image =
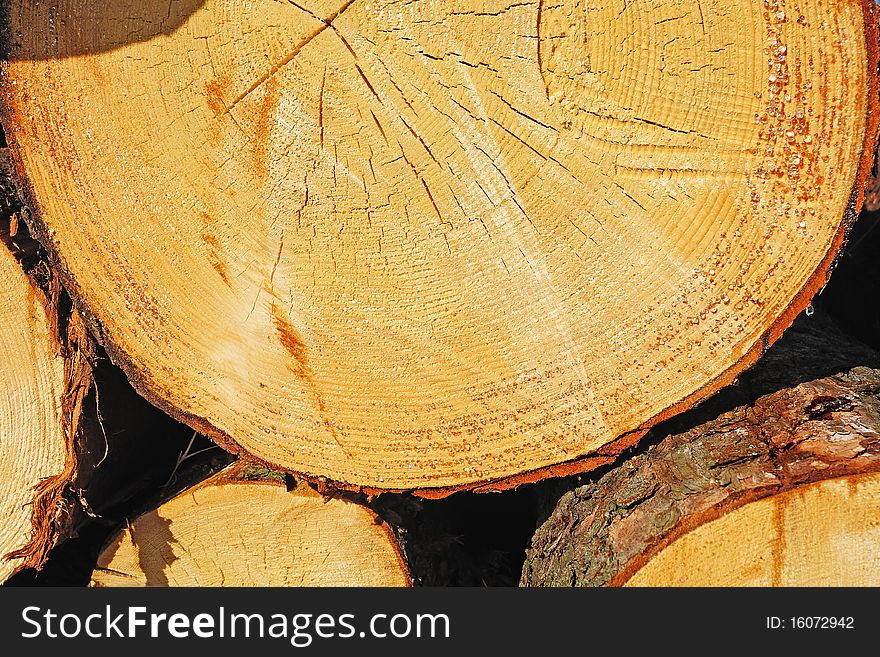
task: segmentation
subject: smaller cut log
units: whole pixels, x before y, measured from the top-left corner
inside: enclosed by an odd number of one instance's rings
[[[90,585],[96,586],[410,586],[411,578],[393,531],[367,508],[344,499],[326,499],[302,482],[289,491],[284,476],[258,467],[235,464],[141,516],[118,533],[101,553]]]
[[[38,292],[25,275],[13,255],[0,242],[0,337],[0,519],[0,583],[25,566],[39,564],[55,540],[56,493],[71,478],[62,413],[62,398],[65,388],[65,366]]]
[[[591,483],[564,494],[544,524],[536,532],[526,558],[521,583],[528,586],[677,585],[726,585],[733,586],[880,585],[880,370],[861,367],[844,374],[819,379],[764,396],[753,405],[738,408],[681,434],[670,436]]]
[[[94,344],[80,315],[72,307],[45,252],[31,236],[23,219],[28,213],[21,200],[21,192],[13,181],[7,148],[0,148],[0,337],[0,584],[26,568],[42,569],[51,551],[60,541],[74,534],[87,510],[82,498],[95,468],[107,450],[106,438],[84,429],[81,421],[84,401],[93,384],[92,367]]]

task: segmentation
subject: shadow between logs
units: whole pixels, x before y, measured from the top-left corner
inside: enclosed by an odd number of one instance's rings
[[[134,43],[147,41],[158,36],[170,35],[183,25],[194,12],[205,4],[205,0],[114,0],[56,0],[37,3],[30,0],[0,0],[0,60],[40,60],[55,59],[106,52]],[[28,31],[12,26],[29,25]]]

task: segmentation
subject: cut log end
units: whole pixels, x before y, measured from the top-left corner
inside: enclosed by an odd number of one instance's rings
[[[146,397],[227,446],[305,476],[376,490],[451,490],[501,480],[517,482],[607,461],[620,442],[728,383],[774,341],[824,284],[852,211],[860,205],[877,131],[877,29],[873,1],[755,0],[632,2],[623,9],[591,0],[520,4],[495,12],[457,12],[443,2],[371,3],[119,2],[108,12],[85,12],[80,4],[6,0],[8,23],[2,106],[9,139],[31,194],[34,226],[64,272],[68,286],[110,353]]]
[[[243,479],[235,465],[136,519],[119,533],[102,552],[92,577],[92,586],[407,586],[412,582],[393,532],[368,509],[343,499],[326,500],[303,484],[291,491],[276,478]]]
[[[880,585],[880,507],[876,504],[880,490],[880,371],[859,367],[848,374],[813,381],[763,397],[752,407],[742,407],[680,435],[670,436],[644,454],[631,459],[593,483],[565,494],[533,539],[521,579],[525,585],[748,586]]]
[[[0,242],[0,392],[0,519],[0,583],[25,566],[39,566],[57,538],[54,525],[58,512],[58,496],[71,476],[68,466],[68,445],[62,423],[62,396],[65,390],[64,363],[37,290],[27,278],[13,255]]]
[[[625,582],[631,586],[880,586],[880,474],[874,473],[827,480],[807,485],[748,504],[696,528],[653,556]]]

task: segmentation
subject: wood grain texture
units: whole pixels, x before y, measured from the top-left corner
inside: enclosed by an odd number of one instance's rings
[[[366,508],[342,499],[326,500],[303,483],[290,492],[283,483],[272,479],[240,480],[233,466],[139,517],[114,537],[99,557],[92,579],[92,586],[408,586],[412,582],[392,530]]]
[[[848,373],[820,379],[761,397],[753,406],[741,407],[683,433],[665,438],[652,449],[625,462],[596,481],[564,494],[533,538],[523,571],[523,585],[753,585],[774,586],[877,585],[880,581],[880,405],[880,370],[857,368]]]
[[[874,473],[817,482],[749,504],[695,529],[674,542],[651,559],[625,583],[630,586],[880,586],[880,475]]]
[[[602,463],[661,418],[710,394],[758,358],[823,284],[869,172],[861,153],[876,141],[876,19],[868,0],[599,2],[295,1],[116,2],[99,11],[83,0],[38,3],[5,0],[8,22],[2,103],[11,144],[32,196],[35,230],[54,255],[80,308],[139,390],[157,404],[232,449],[309,477],[372,490],[454,489]]]
[[[55,337],[50,330],[45,308],[33,286],[12,254],[0,242],[0,387],[0,520],[0,583],[24,566],[35,551],[48,550],[54,538],[46,526],[54,520],[52,509],[44,518],[34,512],[34,502],[42,485],[66,472],[66,442],[62,424],[62,396],[65,390],[64,365]]]

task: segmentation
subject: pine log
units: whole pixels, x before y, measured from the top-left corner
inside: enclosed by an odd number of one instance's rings
[[[39,563],[57,538],[53,527],[56,517],[56,494],[71,478],[68,435],[65,430],[62,398],[65,391],[65,362],[38,291],[27,277],[11,252],[0,241],[0,358],[0,519],[0,583],[22,568]]]
[[[758,358],[822,287],[850,222],[861,205],[877,134],[877,20],[871,0],[712,0],[511,2],[284,2],[125,0],[113,2],[4,0],[2,115],[21,179],[29,190],[32,228],[56,260],[74,300],[114,360],[146,398],[231,449],[304,476],[377,491],[417,489],[441,495],[460,488],[496,488],[606,464],[657,422],[717,391]]]
[[[412,583],[402,552],[390,527],[365,507],[344,499],[326,499],[303,483],[289,491],[284,477],[261,468],[235,464],[134,520],[112,539],[99,557],[92,579],[92,586],[407,586]]]
[[[61,541],[75,534],[88,508],[83,496],[108,449],[107,439],[84,426],[84,404],[93,383],[92,367],[96,349],[81,317],[74,311],[45,253],[30,235],[24,218],[28,210],[22,205],[21,192],[13,180],[8,149],[0,146],[0,275],[5,285],[0,297],[0,500],[4,519],[0,528],[0,582],[27,568],[41,570],[53,548]]]
[[[861,367],[844,374],[818,379],[762,397],[754,405],[741,407],[686,432],[666,438],[646,452],[622,463],[598,480],[565,494],[534,536],[520,580],[523,585],[586,586],[621,585],[654,586],[880,586],[880,370]]]
[[[8,149],[0,147],[0,244],[4,282],[2,334],[4,366],[0,376],[0,392],[3,396],[0,456],[3,509],[14,504],[16,511],[0,523],[1,581],[15,575],[14,585],[45,579],[57,583],[78,584],[88,580],[97,552],[72,559],[63,556],[77,553],[76,542],[62,546],[65,540],[96,532],[97,526],[111,528],[118,514],[159,486],[169,486],[169,474],[192,439],[192,431],[160,412],[131,389],[124,375],[113,367],[89,335],[82,318],[72,308],[47,255],[29,233],[20,191],[11,178]],[[6,540],[19,535],[22,511],[30,516],[28,538],[7,551]],[[30,364],[37,376],[28,387],[20,383]],[[36,442],[35,426],[45,432],[41,448]],[[50,466],[59,449],[63,463],[61,468]],[[222,450],[212,450],[211,461],[224,461]],[[22,351],[24,343],[36,345],[33,349]],[[25,500],[16,503],[10,494]],[[18,442],[24,426],[25,439]],[[49,352],[52,361],[43,362]]]

